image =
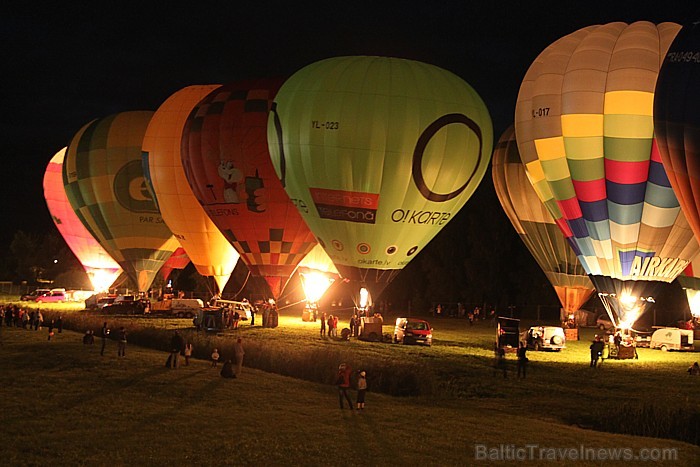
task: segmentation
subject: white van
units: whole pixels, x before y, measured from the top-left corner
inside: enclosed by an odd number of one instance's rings
[[[652,349],[659,349],[663,351],[674,350],[694,350],[693,337],[693,331],[684,329],[674,328],[663,328],[655,330],[651,338],[649,347]]]

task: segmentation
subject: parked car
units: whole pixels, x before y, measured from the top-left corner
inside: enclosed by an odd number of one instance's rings
[[[602,331],[611,331],[615,329],[615,325],[612,322],[607,314],[603,315],[601,315],[597,318],[596,323],[596,327],[600,329]]]
[[[565,348],[566,338],[563,328],[552,326],[534,326],[525,331],[521,335],[521,341],[525,342],[527,347],[536,351],[543,350],[552,350],[559,351]]]
[[[693,331],[684,329],[674,328],[662,328],[656,330],[652,335],[649,347],[652,349],[659,349],[663,351],[674,350],[694,350]]]
[[[428,346],[432,346],[432,329],[429,323],[425,320],[413,318],[397,318],[394,331],[393,340],[394,343],[410,344],[424,344]]]
[[[25,294],[21,295],[20,300],[23,301],[36,301],[36,300],[39,296],[43,296],[51,293],[51,289],[40,288]]]
[[[107,303],[101,308],[102,312],[112,314],[142,314],[146,313],[150,306],[149,300],[145,299],[140,299],[130,295],[125,296],[119,296],[111,303]]]
[[[250,302],[246,301],[232,301],[230,300],[216,299],[212,305],[212,307],[221,307],[228,308],[232,312],[237,311],[239,314],[239,320],[250,320],[252,316],[252,306]]]
[[[65,289],[52,289],[49,293],[37,297],[35,300],[38,303],[53,303],[64,302],[68,300],[66,294]]]

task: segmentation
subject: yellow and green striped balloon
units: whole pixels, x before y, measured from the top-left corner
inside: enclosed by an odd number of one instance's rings
[[[120,113],[88,123],[73,138],[68,147],[63,166],[63,178],[67,196],[74,210],[85,226],[137,285],[141,292],[147,291],[159,270],[180,244],[163,221],[145,181],[141,157],[143,138],[153,113],[148,111],[133,111]]]

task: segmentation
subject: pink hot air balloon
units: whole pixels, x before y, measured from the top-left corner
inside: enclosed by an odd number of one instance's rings
[[[85,227],[73,210],[66,195],[62,177],[62,167],[66,149],[64,148],[53,156],[47,167],[44,177],[43,184],[44,194],[48,209],[57,228],[71,250],[79,260],[86,272],[95,290],[99,292],[106,291],[121,274],[122,270],[118,263],[110,256]]]

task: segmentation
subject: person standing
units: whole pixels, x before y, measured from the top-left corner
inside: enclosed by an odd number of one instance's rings
[[[590,354],[591,358],[590,367],[593,368],[597,368],[597,364],[599,359],[602,355],[604,347],[604,344],[601,339],[600,336],[596,335],[594,340],[590,346]]]
[[[107,322],[104,322],[100,332],[101,342],[101,351],[100,353],[103,357],[106,344],[106,340],[108,335],[110,334],[110,330],[107,326]]]
[[[503,347],[499,347],[497,343],[494,346],[494,353],[495,359],[494,374],[501,371],[505,380],[507,377],[507,366],[505,350]]]
[[[171,339],[170,360],[170,368],[174,369],[178,367],[178,360],[180,353],[184,351],[184,340],[177,329]]]
[[[321,315],[321,319],[320,332],[321,337],[325,337],[326,335],[326,314],[324,311]]]
[[[523,342],[520,342],[519,347],[517,351],[517,377],[520,378],[522,372],[522,379],[526,378],[527,364],[529,360],[527,357],[527,348]]]
[[[350,366],[345,363],[341,363],[343,364],[339,365],[338,372],[336,376],[336,384],[338,388],[339,400],[340,408],[343,409],[344,407],[344,400],[347,400],[349,409],[353,411],[353,403],[349,394],[348,395],[348,390],[350,387],[350,378],[351,370]]]
[[[188,366],[189,364],[189,359],[191,358],[193,350],[193,346],[191,342],[187,342],[185,346],[184,351],[185,365]]]
[[[122,326],[119,331],[118,352],[118,356],[125,357],[125,353],[127,341],[127,332],[123,326]]]
[[[366,371],[360,371],[359,373],[357,385],[357,402],[356,400],[358,410],[363,410],[365,405],[365,395],[367,387],[366,375]]]
[[[62,333],[63,323],[61,315],[59,315],[57,320],[56,323],[58,333]]]
[[[236,375],[239,377],[242,371],[243,359],[245,352],[242,343],[242,339],[239,337],[234,345],[234,356],[236,363]]]
[[[218,361],[220,357],[220,354],[218,353],[218,349],[214,348],[212,353],[211,356],[211,362],[212,360],[211,366],[213,367],[217,367]]]
[[[54,326],[54,320],[52,319],[48,327],[48,340],[49,342],[54,335],[54,330],[53,332]]]
[[[349,323],[350,335],[351,337],[355,335],[354,333],[355,329],[356,320],[356,316],[353,312],[353,314],[350,319]]]

